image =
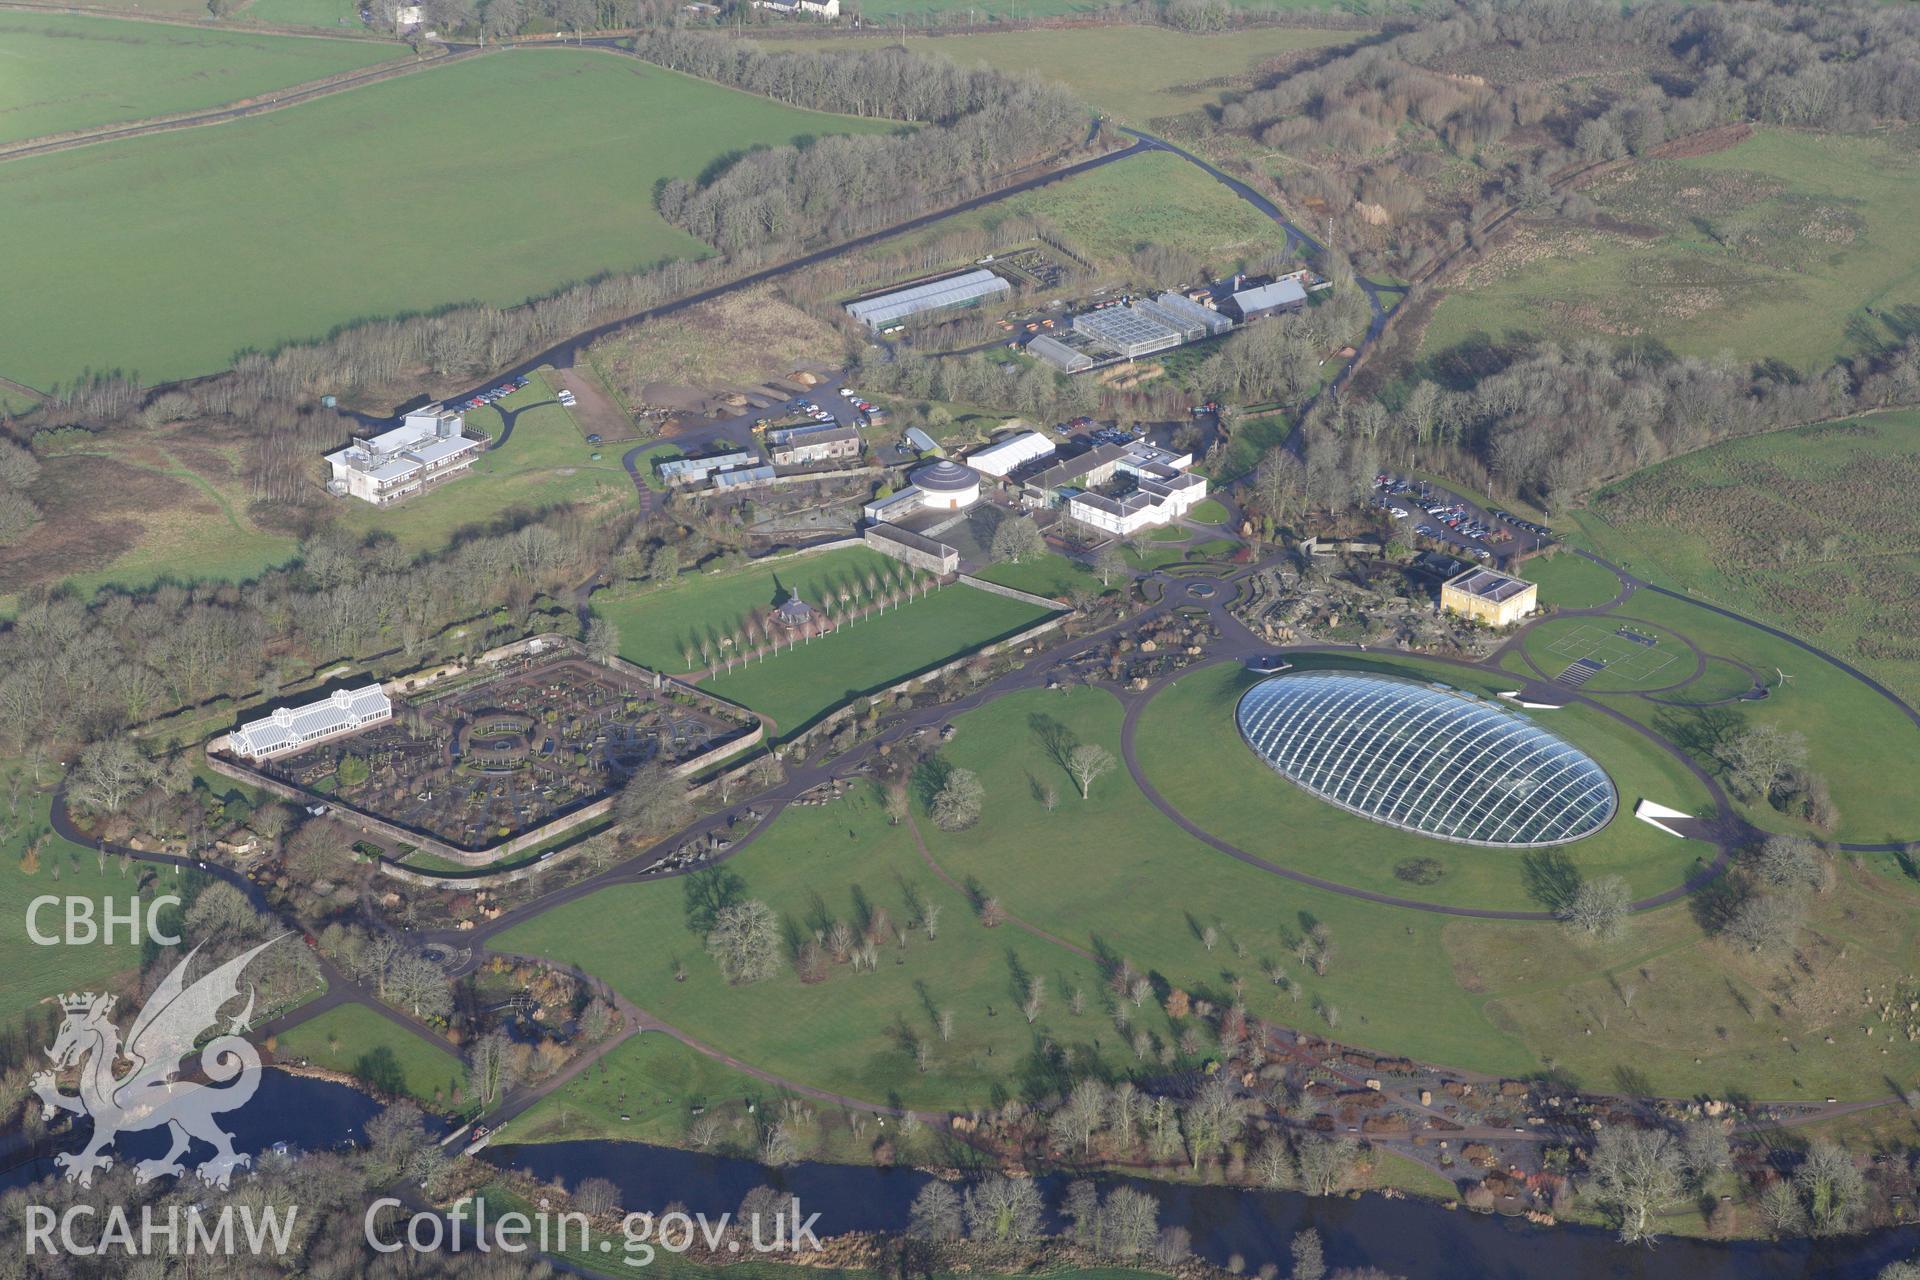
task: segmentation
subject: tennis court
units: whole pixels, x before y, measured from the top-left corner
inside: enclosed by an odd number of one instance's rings
[[[1549,652],[1567,660],[1570,669],[1555,678],[1567,683],[1583,684],[1603,669],[1610,677],[1637,684],[1652,684],[1670,667],[1677,655],[1651,632],[1624,625],[1612,630],[1588,623],[1581,623],[1555,638],[1546,646]],[[1574,677],[1571,681],[1565,679],[1571,672]]]

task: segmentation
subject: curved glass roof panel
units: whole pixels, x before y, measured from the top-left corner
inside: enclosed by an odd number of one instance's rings
[[[1520,713],[1460,691],[1399,677],[1351,671],[1310,671],[1276,675],[1247,690],[1237,706],[1236,719],[1243,738],[1274,770],[1313,794],[1360,816],[1425,835],[1472,844],[1519,847],[1565,843],[1594,833],[1611,821],[1619,803],[1611,779],[1591,757]]]

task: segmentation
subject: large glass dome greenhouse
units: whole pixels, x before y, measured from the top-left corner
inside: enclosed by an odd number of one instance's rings
[[[1275,771],[1324,800],[1372,820],[1438,838],[1480,845],[1518,847],[1558,844],[1582,838],[1604,827],[1617,810],[1617,793],[1607,773],[1588,755],[1520,713],[1459,691],[1404,678],[1351,671],[1310,671],[1276,675],[1250,688],[1237,705],[1236,719],[1244,739]]]

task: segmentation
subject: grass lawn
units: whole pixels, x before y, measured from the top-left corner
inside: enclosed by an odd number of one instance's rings
[[[1522,576],[1539,584],[1538,597],[1542,605],[1563,608],[1590,608],[1606,604],[1618,595],[1620,587],[1618,578],[1609,570],[1577,556],[1562,552],[1533,558],[1525,562],[1520,571]]]
[[[1050,551],[1039,558],[1025,558],[1018,564],[1004,562],[988,565],[975,575],[985,581],[1062,600],[1066,600],[1074,589],[1100,589],[1099,581],[1087,566],[1064,555]]]
[[[587,1070],[502,1127],[495,1138],[501,1143],[566,1141],[577,1138],[626,1137],[636,1142],[682,1145],[695,1108],[711,1110],[727,1103],[765,1099],[776,1092],[763,1082],[700,1053],[661,1033],[640,1033],[623,1041]]]
[[[1229,517],[1228,508],[1216,500],[1209,498],[1195,505],[1190,512],[1191,517],[1198,522],[1217,524],[1224,523]]]
[[[1235,664],[1220,664],[1182,678],[1154,699],[1141,720],[1135,744],[1144,771],[1164,797],[1200,827],[1274,863],[1348,885],[1417,900],[1484,908],[1542,910],[1536,879],[1562,857],[1580,877],[1621,874],[1639,899],[1672,888],[1693,871],[1706,846],[1680,841],[1632,818],[1632,806],[1644,796],[1690,813],[1708,803],[1705,791],[1680,763],[1623,726],[1586,708],[1572,707],[1540,715],[1542,724],[1589,752],[1611,774],[1620,793],[1621,810],[1602,832],[1558,848],[1551,862],[1538,852],[1485,848],[1438,841],[1364,819],[1333,807],[1274,773],[1240,739],[1232,718],[1239,696],[1261,678]],[[1474,693],[1491,694],[1499,683],[1456,668],[1298,656],[1296,666],[1362,667],[1436,679]],[[1402,879],[1395,871],[1406,860],[1433,858],[1445,869],[1435,884]]]
[[[352,1075],[387,1092],[406,1093],[427,1104],[445,1108],[452,1105],[452,1091],[464,1083],[464,1065],[451,1049],[438,1049],[362,1004],[343,1005],[295,1026],[277,1038],[275,1051],[280,1059],[305,1058],[317,1066]]]
[[[710,1151],[751,1158],[757,1153],[761,1127],[755,1117],[770,1114],[789,1094],[663,1034],[647,1033],[627,1038],[587,1069],[496,1132],[495,1143],[537,1143],[611,1138],[666,1145],[689,1146],[689,1127],[697,1113],[718,1122],[718,1134]],[[867,1163],[877,1140],[887,1140],[913,1148],[917,1139],[902,1137],[896,1125],[878,1128],[872,1117],[803,1100],[805,1111],[790,1131],[804,1160]],[[924,1129],[918,1139],[930,1148],[940,1139]]]
[[[491,405],[465,413],[468,429],[499,441],[506,423],[501,409],[515,416],[512,433],[503,444],[482,453],[465,475],[388,509],[354,501],[341,503],[340,524],[358,534],[382,530],[417,551],[436,550],[451,542],[461,529],[493,525],[513,513],[530,513],[567,504],[596,509],[633,501],[633,486],[616,456],[590,461],[596,447],[587,445],[569,411],[555,401],[545,380],[536,373],[526,387]]]
[[[1564,225],[1529,225],[1450,285],[1424,338],[1425,351],[1437,352],[1481,334],[1497,337],[1515,329],[1569,338],[1594,333],[1656,339],[1681,354],[1781,359],[1806,372],[1889,336],[1882,318],[1920,300],[1920,244],[1908,232],[1911,210],[1920,194],[1920,154],[1906,138],[1858,138],[1787,129],[1763,129],[1731,148],[1704,156],[1640,161],[1584,190],[1603,211],[1634,230],[1605,230]]]
[[[772,717],[787,737],[841,703],[890,684],[1020,630],[1049,615],[1046,609],[956,584],[811,641],[704,681],[702,688]]]
[[[715,645],[722,636],[734,634],[749,611],[771,609],[792,593],[807,601],[820,601],[829,590],[850,586],[870,572],[897,567],[895,562],[862,546],[817,553],[769,558],[740,569],[719,573],[684,574],[666,588],[625,595],[603,593],[595,597],[594,610],[619,628],[621,657],[650,668],[676,675],[706,665],[698,650],[701,639]]]
[[[71,15],[0,12],[0,45],[17,58],[0,84],[0,143],[223,104],[399,57],[409,51],[399,43],[292,38]]]
[[[48,794],[22,794],[18,817],[0,829],[0,911],[9,924],[0,936],[0,959],[8,977],[0,987],[0,1027],[10,1028],[43,1000],[68,991],[95,989],[115,975],[135,969],[140,961],[140,947],[116,940],[115,945],[36,945],[26,932],[30,902],[41,896],[82,897],[94,900],[96,922],[102,921],[108,905],[122,912],[139,887],[151,878],[154,883],[138,896],[149,902],[154,895],[178,892],[173,872],[135,866],[123,873],[118,859],[108,858],[103,872],[96,851],[50,835]],[[40,912],[35,922],[42,934],[61,935],[64,930],[63,907],[58,903]],[[29,845],[42,837],[37,871],[29,875],[21,860]]]
[[[225,368],[237,351],[322,335],[338,323],[468,301],[508,306],[581,278],[707,254],[707,247],[664,221],[652,208],[655,184],[669,176],[694,177],[719,156],[830,132],[888,129],[895,125],[802,111],[612,54],[554,48],[506,51],[220,126],[134,139],[15,162],[0,169],[0,216],[14,239],[43,249],[8,264],[10,308],[0,322],[5,374],[41,388],[69,380],[85,369],[135,371],[148,383]],[[436,217],[430,231],[391,212],[401,191],[433,199]],[[367,138],[388,136],[395,120],[406,121],[406,145],[369,148]]]
[[[252,0],[241,13],[242,18],[271,24],[363,30],[357,0]]]
[[[1365,36],[1360,32],[1303,28],[1263,27],[1218,34],[1191,35],[1156,26],[1102,26],[1089,28],[1013,31],[932,37],[909,34],[905,47],[915,52],[943,55],[965,67],[983,63],[1011,73],[1034,73],[1063,85],[1083,101],[1123,121],[1144,127],[1156,118],[1181,114],[1214,103],[1235,78],[1247,75],[1267,59],[1297,51],[1350,43]],[[863,36],[826,40],[756,41],[811,50],[830,48],[874,49],[882,43]]]
[[[642,449],[635,461],[643,481],[649,489],[659,492],[665,492],[667,487],[654,468],[658,463],[685,456],[679,446],[669,443],[664,443]]]

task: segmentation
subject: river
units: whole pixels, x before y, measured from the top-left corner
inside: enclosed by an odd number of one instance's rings
[[[1330,1267],[1375,1266],[1412,1280],[1763,1280],[1870,1280],[1887,1261],[1920,1253],[1920,1226],[1828,1241],[1714,1243],[1668,1238],[1651,1247],[1621,1245],[1605,1231],[1580,1227],[1553,1227],[1441,1208],[1428,1201],[1379,1197],[1316,1199],[1299,1194],[1106,1178],[1103,1187],[1129,1181],[1160,1199],[1162,1224],[1187,1227],[1197,1253],[1220,1265],[1239,1255],[1249,1276],[1270,1262],[1286,1275],[1293,1234],[1310,1225],[1322,1234]],[[620,1188],[622,1204],[656,1211],[674,1202],[710,1217],[736,1209],[745,1193],[762,1182],[797,1196],[821,1236],[852,1231],[898,1231],[906,1225],[909,1203],[929,1176],[918,1171],[809,1163],[772,1171],[746,1160],[617,1141],[579,1141],[486,1149],[482,1156],[497,1165],[576,1186],[586,1177],[605,1177]],[[348,1139],[360,1140],[380,1105],[346,1085],[268,1070],[252,1103],[223,1117],[239,1149],[256,1155],[281,1142],[305,1150],[329,1149]],[[0,1176],[0,1190],[21,1186],[55,1172],[50,1157],[10,1165]],[[123,1161],[159,1153],[160,1135],[132,1135],[115,1154]],[[1042,1179],[1050,1205],[1059,1203],[1068,1178],[1056,1174]]]

